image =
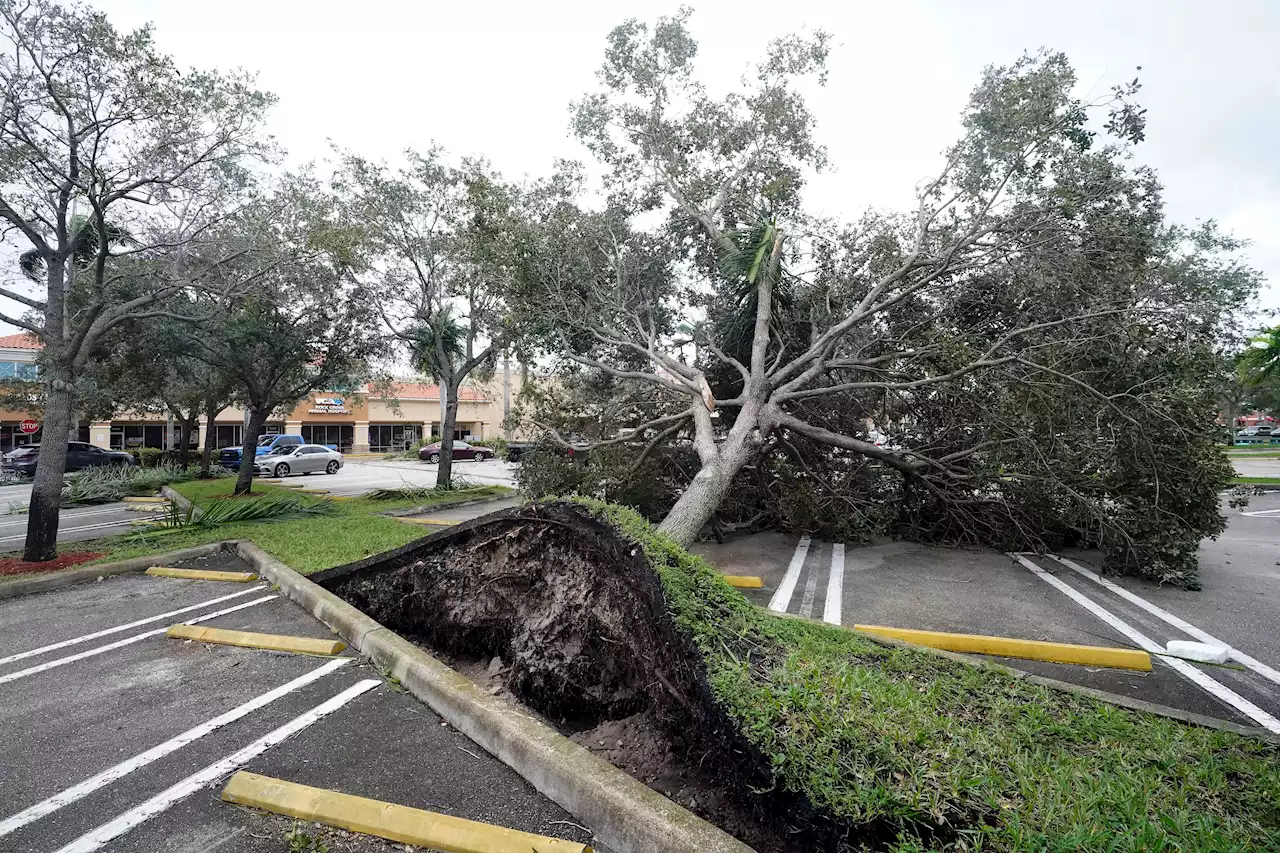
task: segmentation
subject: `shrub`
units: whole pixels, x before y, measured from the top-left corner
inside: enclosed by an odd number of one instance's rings
[[[155,468],[163,462],[170,460],[171,456],[170,452],[160,448],[144,447],[132,452],[142,468]]]
[[[152,493],[162,486],[190,479],[195,473],[195,469],[183,469],[163,459],[155,467],[147,468],[128,466],[100,466],[67,475],[62,494],[62,505],[67,506],[115,502],[126,496]]]
[[[487,439],[469,441],[468,443],[474,446],[486,447],[493,450],[496,456],[503,459],[507,458],[507,441],[501,437],[495,437]]]

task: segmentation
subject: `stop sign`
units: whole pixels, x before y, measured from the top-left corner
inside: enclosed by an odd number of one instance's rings
[[[39,422],[29,418],[24,420],[20,424],[20,430],[25,434],[32,434],[38,431],[40,427]]]

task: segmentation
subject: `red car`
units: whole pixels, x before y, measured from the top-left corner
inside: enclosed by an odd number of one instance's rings
[[[494,458],[495,454],[491,448],[471,445],[461,441],[454,441],[452,445],[452,459],[457,460],[471,459],[481,461]],[[441,442],[423,446],[419,451],[418,458],[422,461],[436,463],[441,460]]]

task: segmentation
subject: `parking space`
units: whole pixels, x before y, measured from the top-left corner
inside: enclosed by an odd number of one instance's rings
[[[332,639],[330,630],[262,583],[232,584],[134,575],[0,603],[0,728],[11,735],[0,741],[0,851],[290,850],[290,822],[219,802],[221,782],[236,769],[574,840],[590,840],[574,819],[378,672],[359,656],[319,657],[170,639],[162,632],[170,625],[197,618],[208,627]],[[181,564],[189,568],[246,569],[238,557],[222,555]],[[333,849],[384,849],[380,842],[334,838]]]
[[[1280,588],[1276,543],[1280,542],[1280,513],[1248,516],[1232,510],[1228,535],[1206,545],[1202,558],[1203,591],[1185,591],[1127,578],[1110,588],[1093,579],[1100,564],[1097,554],[1064,555],[1083,571],[1048,557],[1016,557],[989,551],[938,548],[902,542],[856,547],[771,533],[695,548],[727,574],[761,576],[764,588],[742,592],[761,607],[847,626],[876,625],[1066,643],[1163,651],[1169,640],[1199,640],[1202,633],[1242,653],[1224,666],[1194,664],[1153,655],[1152,673],[1018,659],[1001,661],[1024,671],[1244,724],[1280,731],[1280,639],[1274,629],[1274,603]],[[1254,513],[1272,508],[1255,499]]]

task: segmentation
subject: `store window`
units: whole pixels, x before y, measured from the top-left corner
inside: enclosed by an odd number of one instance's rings
[[[165,448],[165,424],[112,424],[110,436],[110,448],[116,450],[135,450],[143,447],[158,448]]]
[[[38,375],[38,366],[32,362],[24,362],[0,361],[0,379],[35,379]]]
[[[422,429],[420,424],[370,424],[369,429],[370,452],[396,452],[405,450],[422,440]]]
[[[350,452],[353,444],[354,426],[350,424],[302,424],[301,432],[304,442],[309,444],[332,445],[342,452]]]
[[[469,441],[479,436],[474,435],[472,429],[475,424],[455,424],[454,437],[454,441]],[[432,437],[438,437],[441,433],[441,424],[438,422],[432,422]]]
[[[213,439],[213,448],[218,449],[241,446],[243,442],[243,433],[241,424],[216,424]]]

